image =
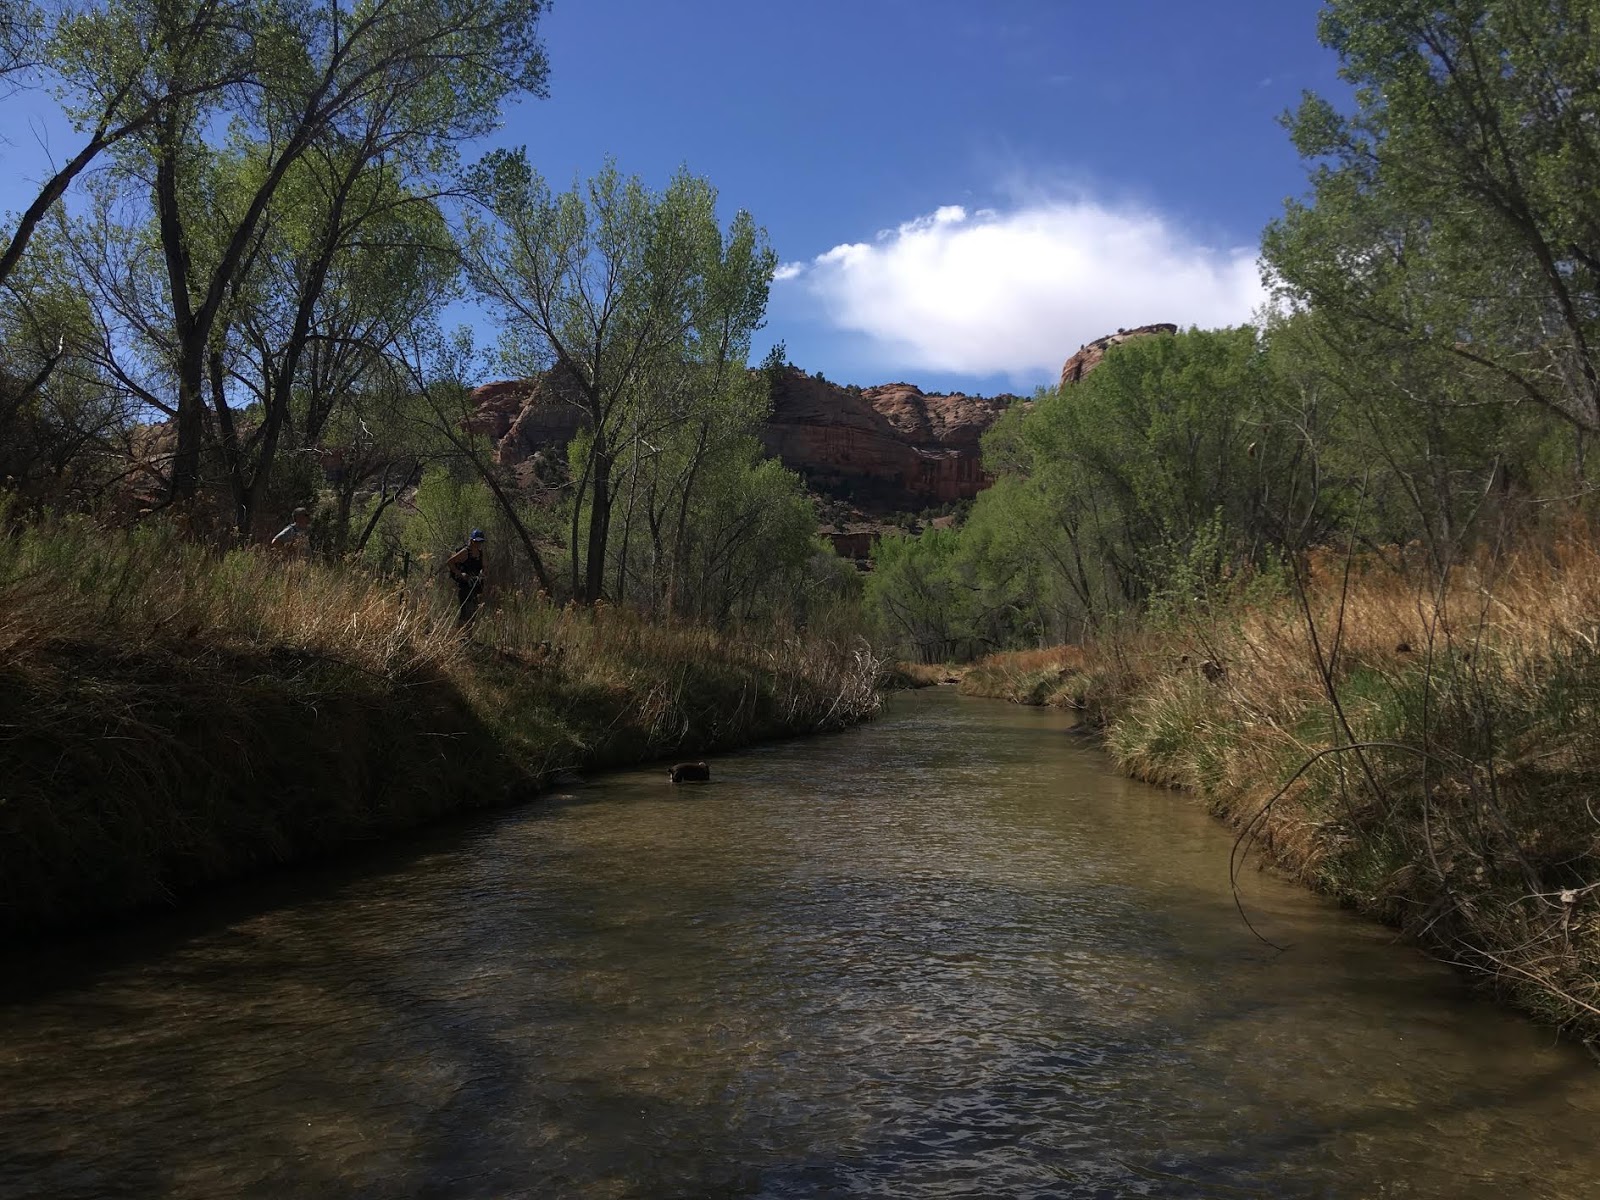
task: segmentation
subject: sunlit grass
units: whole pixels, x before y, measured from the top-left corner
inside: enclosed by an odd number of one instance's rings
[[[465,634],[457,628],[451,593],[429,580],[409,588],[353,570],[292,561],[261,551],[210,552],[153,521],[131,532],[101,530],[87,520],[15,525],[0,551],[0,932],[24,932],[52,921],[164,898],[189,885],[325,850],[456,809],[530,795],[551,772],[716,750],[763,737],[840,728],[876,712],[879,664],[865,644],[779,629],[728,633],[692,626],[654,627],[627,610],[566,608],[496,597]]]
[[[963,691],[1079,708],[1104,729],[1106,746],[1126,772],[1148,781],[1193,789],[1283,869],[1412,933],[1442,956],[1481,969],[1520,1003],[1552,1021],[1600,1031],[1600,728],[1600,548],[1588,529],[1578,528],[1553,544],[1464,562],[1442,585],[1370,559],[1319,552],[1309,562],[1304,605],[1297,593],[1122,632],[1082,647],[993,656],[967,671]],[[1284,784],[1315,755],[1331,749],[1281,794]]]

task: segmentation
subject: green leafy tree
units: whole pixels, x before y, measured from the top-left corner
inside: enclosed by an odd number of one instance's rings
[[[42,222],[81,174],[105,153],[151,131],[177,107],[215,104],[224,90],[247,85],[254,76],[258,37],[271,22],[269,7],[253,0],[203,0],[184,4],[103,3],[60,7],[10,2],[0,5],[0,74],[9,80],[53,84],[73,125],[85,137],[80,147],[41,184],[32,202],[14,218],[12,233],[0,255],[0,283],[4,283],[17,267]]]
[[[1176,560],[1188,562],[1194,536],[1218,516],[1227,531],[1227,557],[1236,565],[1261,562],[1268,549],[1292,538],[1308,543],[1322,537],[1332,517],[1327,498],[1310,480],[1305,415],[1286,392],[1256,329],[1245,328],[1142,339],[1119,347],[1085,381],[1041,402],[1022,423],[1018,439],[1027,469],[1054,503],[1053,516],[1069,546],[1071,569],[1065,573],[1090,604],[1090,561],[1096,562],[1106,600],[1141,602]]]
[[[1347,490],[1318,459],[1320,413],[1283,375],[1258,330],[1244,328],[1143,339],[1118,346],[1081,382],[1007,415],[985,439],[985,465],[999,480],[979,497],[960,532],[933,530],[910,542],[882,542],[867,596],[882,620],[920,653],[941,656],[987,646],[1073,639],[1156,598],[1171,606],[1178,583],[1197,600],[1223,579],[1271,565],[1284,545],[1312,545],[1334,529]]]
[[[726,432],[741,433],[751,420],[742,411],[760,400],[746,378],[750,336],[761,324],[775,258],[751,218],[740,213],[724,234],[715,218],[716,193],[706,181],[680,170],[659,195],[608,163],[592,181],[557,196],[519,154],[502,154],[487,164],[477,180],[486,216],[469,224],[468,273],[502,318],[504,360],[513,371],[528,377],[549,373],[560,395],[580,410],[584,425],[580,452],[568,454],[574,469],[570,507],[570,572],[573,595],[591,603],[606,594],[614,520],[620,503],[629,535],[643,485],[656,562],[653,575],[664,583],[669,608],[688,530],[687,516],[702,471]],[[625,581],[630,569],[624,553],[616,568]]]
[[[1587,433],[1600,426],[1600,189],[1600,3],[1588,0],[1328,0],[1320,23],[1322,41],[1340,55],[1342,77],[1355,88],[1355,112],[1346,115],[1325,99],[1309,95],[1289,123],[1296,147],[1315,167],[1310,201],[1293,203],[1265,237],[1265,257],[1286,296],[1332,319],[1362,324],[1392,345],[1452,366],[1477,401],[1528,402]]]
[[[171,383],[176,439],[169,490],[175,499],[192,498],[198,486],[205,413],[216,381],[211,357],[229,335],[229,318],[245,290],[291,177],[321,148],[328,166],[324,214],[311,236],[314,245],[295,310],[306,321],[325,284],[331,245],[348,229],[340,199],[382,161],[409,185],[450,171],[456,146],[496,125],[503,100],[520,92],[542,93],[547,68],[536,30],[542,4],[508,0],[368,0],[351,8],[300,0],[246,6],[249,74],[234,86],[195,94],[188,80],[198,54],[150,56],[137,77],[154,115],[117,144],[125,179],[153,198],[154,231],[165,285],[164,310],[158,342]],[[144,45],[172,46],[185,8],[122,6],[113,11],[135,25]],[[83,90],[94,95],[117,83],[113,38],[98,37],[82,57]],[[226,130],[227,148],[213,145],[219,130]]]
[[[865,579],[866,601],[892,639],[920,662],[948,661],[972,654],[976,591],[963,576],[961,536],[956,530],[930,529],[917,538],[895,536],[878,539],[872,551],[873,570]]]
[[[457,271],[454,241],[433,198],[408,189],[391,171],[363,162],[361,154],[333,155],[320,145],[286,178],[273,213],[263,228],[251,271],[224,317],[226,336],[214,339],[208,358],[211,406],[241,532],[258,527],[281,449],[315,451],[338,406],[362,393],[369,397],[394,394],[392,357],[401,338],[430,322],[454,292]],[[234,409],[247,407],[252,417],[248,431],[238,430]]]

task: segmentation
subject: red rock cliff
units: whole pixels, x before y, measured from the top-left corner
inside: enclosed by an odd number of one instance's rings
[[[980,438],[1018,398],[925,393],[910,383],[893,383],[862,389],[834,384],[790,367],[774,387],[772,414],[759,435],[768,452],[805,477],[814,490],[848,497],[864,511],[880,513],[918,509],[973,497],[992,482],[981,467]],[[472,394],[477,409],[468,424],[496,439],[499,459],[530,479],[544,451],[565,446],[582,424],[583,416],[553,376],[536,381],[505,381],[485,385]],[[1111,347],[1135,338],[1177,332],[1177,325],[1162,323],[1112,333],[1082,347],[1062,366],[1061,385],[1076,383],[1099,365]]]
[[[850,388],[813,378],[792,367],[775,388],[773,414],[758,433],[767,451],[804,476],[813,489],[851,495],[867,507],[881,511],[916,509],[974,496],[991,481],[981,472],[979,438],[1016,398],[928,394],[905,382],[864,389]],[[503,381],[482,385],[473,394],[474,411],[467,424],[496,440],[498,460],[526,475],[541,452],[565,446],[584,421],[581,413],[548,377],[539,381]]]
[[[884,509],[919,508],[974,496],[992,481],[981,470],[979,439],[1016,398],[928,394],[906,382],[856,390],[811,377],[792,367],[775,387],[773,411],[760,436],[769,452],[803,475],[816,490],[848,493],[865,507]]]
[[[1060,385],[1064,387],[1077,382],[1099,365],[1111,347],[1136,338],[1161,334],[1175,334],[1178,326],[1168,323],[1160,323],[1129,330],[1119,330],[1113,334],[1107,335],[1083,346],[1064,363],[1060,377]]]

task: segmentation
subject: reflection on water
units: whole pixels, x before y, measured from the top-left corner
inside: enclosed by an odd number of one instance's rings
[[[1257,944],[1234,915],[1225,880],[1228,835],[1182,798],[1119,779],[1058,714],[927,693],[903,699],[882,722],[837,737],[764,748],[714,762],[716,784],[673,789],[657,769],[613,776],[552,802],[500,815],[362,865],[274,881],[250,908],[169,922],[116,949],[76,946],[13,970],[0,1020],[0,1196],[135,1196],[1053,1196],[1582,1197],[1599,1195],[1600,1074],[1583,1054],[1463,993],[1458,980],[1373,928],[1266,876],[1249,880],[1253,914],[1287,954]]]

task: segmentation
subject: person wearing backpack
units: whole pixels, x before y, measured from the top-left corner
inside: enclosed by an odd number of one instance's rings
[[[306,507],[298,507],[293,511],[291,523],[270,540],[270,548],[295,559],[304,559],[309,557],[311,548],[310,533],[311,527],[311,513]]]
[[[483,547],[485,538],[481,529],[473,529],[467,544],[450,556],[445,562],[458,591],[459,603],[457,619],[458,626],[465,626],[474,616],[481,604],[485,584]]]

